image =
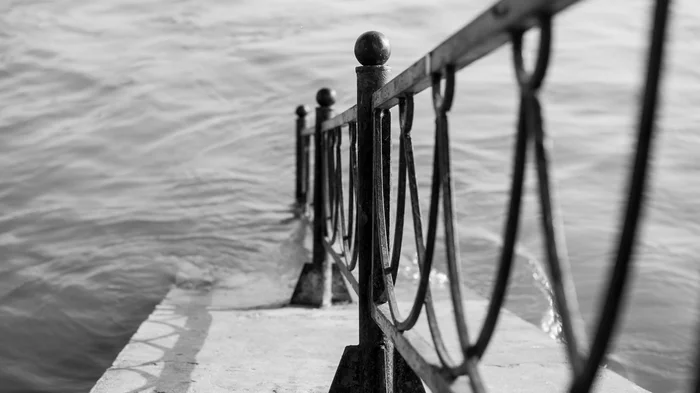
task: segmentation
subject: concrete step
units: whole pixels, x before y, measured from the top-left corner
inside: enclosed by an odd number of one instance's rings
[[[199,292],[173,289],[140,328],[112,365],[92,389],[92,393],[142,392],[157,393],[284,392],[327,392],[345,346],[358,344],[358,316],[356,304],[334,307],[330,309],[285,308],[242,310],[212,307],[211,298],[235,295],[224,291]],[[490,392],[548,393],[565,392],[571,374],[562,347],[536,327],[504,310],[495,337],[479,367]],[[609,370],[602,370],[596,391],[615,393],[648,392]],[[435,305],[439,311],[442,329],[455,358],[459,359],[450,302],[443,300]],[[487,301],[471,294],[465,302],[469,315],[484,316]],[[430,335],[424,319],[416,327],[421,336],[429,340]],[[473,333],[479,328],[481,321],[477,318],[468,324]],[[405,311],[410,305],[400,304]]]

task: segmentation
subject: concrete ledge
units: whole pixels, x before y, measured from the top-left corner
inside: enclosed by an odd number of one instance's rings
[[[353,304],[325,309],[292,308],[262,309],[245,311],[210,307],[212,297],[237,296],[229,291],[196,292],[174,289],[143,324],[112,365],[92,389],[92,393],[141,392],[165,393],[244,392],[327,392],[345,346],[357,344],[358,336],[357,304]],[[552,393],[566,391],[570,373],[561,345],[552,340],[536,327],[504,310],[494,339],[479,368],[491,392]],[[613,372],[602,370],[596,391],[615,393],[648,392]],[[436,304],[443,332],[455,358],[459,359],[450,302],[443,301]],[[484,316],[487,302],[483,299],[465,300],[469,315]],[[415,327],[427,341],[430,337],[425,319]],[[472,332],[479,331],[481,320],[473,320],[468,324]],[[410,305],[401,304],[404,310]]]
[[[93,393],[112,392],[196,393],[203,392],[314,392],[327,390],[333,378],[337,364],[345,346],[350,342],[357,341],[357,313],[354,305],[350,305],[324,310],[304,308],[288,308],[242,311],[220,309],[211,311],[205,307],[207,295],[192,293],[192,302],[185,306],[168,304],[173,297],[182,302],[183,292],[175,289],[142,325],[112,365],[92,389]]]
[[[555,341],[535,326],[523,320],[507,310],[501,310],[498,326],[490,344],[478,368],[489,392],[528,393],[558,393],[567,391],[571,380],[571,370],[567,361],[563,345]],[[457,362],[461,358],[451,302],[443,300],[436,303],[436,311],[442,333],[450,353]],[[649,392],[610,370],[603,369],[599,373],[593,392],[604,393],[649,393]],[[471,340],[475,340],[487,311],[488,301],[470,293],[469,299],[463,302],[469,320],[467,321]],[[431,343],[429,331],[424,313],[415,327],[421,336]],[[466,377],[456,382],[466,387],[462,391],[468,391]],[[411,305],[400,302],[400,308],[407,310]]]

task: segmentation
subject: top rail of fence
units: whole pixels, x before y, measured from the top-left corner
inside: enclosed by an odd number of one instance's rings
[[[326,132],[335,128],[340,127],[352,122],[356,121],[357,117],[357,111],[356,104],[343,112],[326,121],[322,125],[322,132]],[[311,126],[304,129],[301,133],[302,136],[314,135],[315,131],[315,126]]]
[[[503,0],[490,7],[471,22],[445,40],[426,55],[415,62],[373,94],[373,107],[380,109],[388,109],[398,104],[398,98],[403,95],[419,93],[431,85],[431,75],[442,70],[450,63],[459,70],[487,55],[510,41],[509,32],[516,28],[526,30],[536,25],[537,14],[546,11],[554,15],[581,0]],[[322,133],[355,121],[357,116],[356,105],[322,123]],[[312,126],[303,130],[302,135],[312,135],[316,128]]]
[[[311,126],[306,128],[301,132],[301,136],[306,136],[313,135],[315,132],[315,126]]]
[[[448,65],[453,65],[459,70],[476,61],[510,41],[509,32],[518,28],[526,30],[536,25],[536,16],[545,10],[554,15],[581,0],[502,0],[491,7],[409,67],[373,94],[373,104],[375,108],[388,109],[396,105],[401,95],[419,93],[431,85],[431,75],[442,70]]]
[[[357,117],[357,109],[356,104],[345,111],[326,121],[322,125],[322,131],[325,132],[335,128],[340,127],[354,121],[356,121]]]

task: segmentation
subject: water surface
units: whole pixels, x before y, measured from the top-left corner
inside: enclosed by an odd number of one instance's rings
[[[320,1],[120,0],[7,0],[0,7],[0,195],[0,382],[1,392],[87,392],[171,284],[204,289],[223,285],[240,289],[237,305],[262,305],[280,300],[249,289],[257,284],[288,285],[308,252],[297,245],[299,226],[290,213],[293,189],[293,110],[299,104],[312,104],[316,89],[326,85],[338,90],[338,111],[354,103],[354,39],[366,30],[381,30],[392,40],[395,75],[490,4],[486,0],[429,2],[414,0],[324,2]],[[590,0],[575,7],[555,22],[555,52],[543,95],[547,126],[554,142],[555,171],[572,266],[585,321],[592,326],[614,246],[631,152],[651,2]],[[647,214],[621,338],[615,343],[612,368],[654,392],[680,392],[690,366],[692,325],[698,318],[698,282],[700,169],[699,152],[700,52],[700,7],[691,0],[675,2],[669,57]],[[486,295],[501,243],[517,98],[507,47],[458,75],[458,93],[451,121],[460,241],[467,285]],[[530,183],[509,309],[556,334],[544,279],[534,184]],[[414,138],[423,194],[427,196],[432,148],[432,106],[426,94],[418,97]],[[408,245],[402,285],[414,285],[413,249]]]

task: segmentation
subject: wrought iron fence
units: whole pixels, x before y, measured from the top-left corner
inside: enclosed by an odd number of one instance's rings
[[[549,153],[539,92],[549,67],[554,17],[577,0],[502,0],[388,82],[389,41],[379,32],[368,32],[358,38],[354,52],[361,66],[357,67],[357,105],[333,117],[334,91],[322,88],[317,94],[316,125],[306,128],[307,107],[297,107],[297,165],[296,197],[298,210],[313,222],[313,261],[305,267],[291,302],[324,306],[350,300],[341,275],[351,284],[359,299],[359,345],[347,347],[330,391],[423,391],[421,380],[433,391],[456,391],[455,379],[467,375],[471,392],[486,392],[478,366],[491,340],[505,300],[517,240],[527,154],[534,154],[546,258],[555,309],[561,318],[563,338],[571,371],[569,393],[589,392],[604,358],[619,317],[631,269],[635,242],[642,208],[655,120],[670,0],[655,1],[643,94],[639,112],[635,155],[629,179],[625,212],[618,235],[618,248],[610,269],[607,286],[592,337],[588,339],[574,317],[578,312],[555,196],[550,179]],[[520,99],[509,200],[497,273],[483,326],[472,341],[463,304],[458,243],[454,215],[448,115],[453,102],[458,71],[510,41]],[[422,218],[411,136],[415,94],[431,87],[435,124],[432,180],[427,229]],[[442,213],[449,287],[463,360],[455,361],[448,352],[439,327],[428,281],[434,261],[440,209]],[[412,308],[405,318],[398,310],[394,286],[399,268],[407,197],[413,223],[420,278]],[[395,201],[396,221],[390,231],[391,119],[390,110],[398,106],[400,124],[398,176],[398,189]],[[525,69],[522,52],[523,34],[532,27],[540,30],[536,61],[532,72]],[[411,340],[414,326],[424,310],[434,346],[427,349]],[[691,392],[700,393],[700,373],[697,369]],[[310,187],[311,149],[314,154],[313,199]],[[340,149],[346,132],[349,149]],[[342,154],[347,154],[347,168],[343,168]]]

